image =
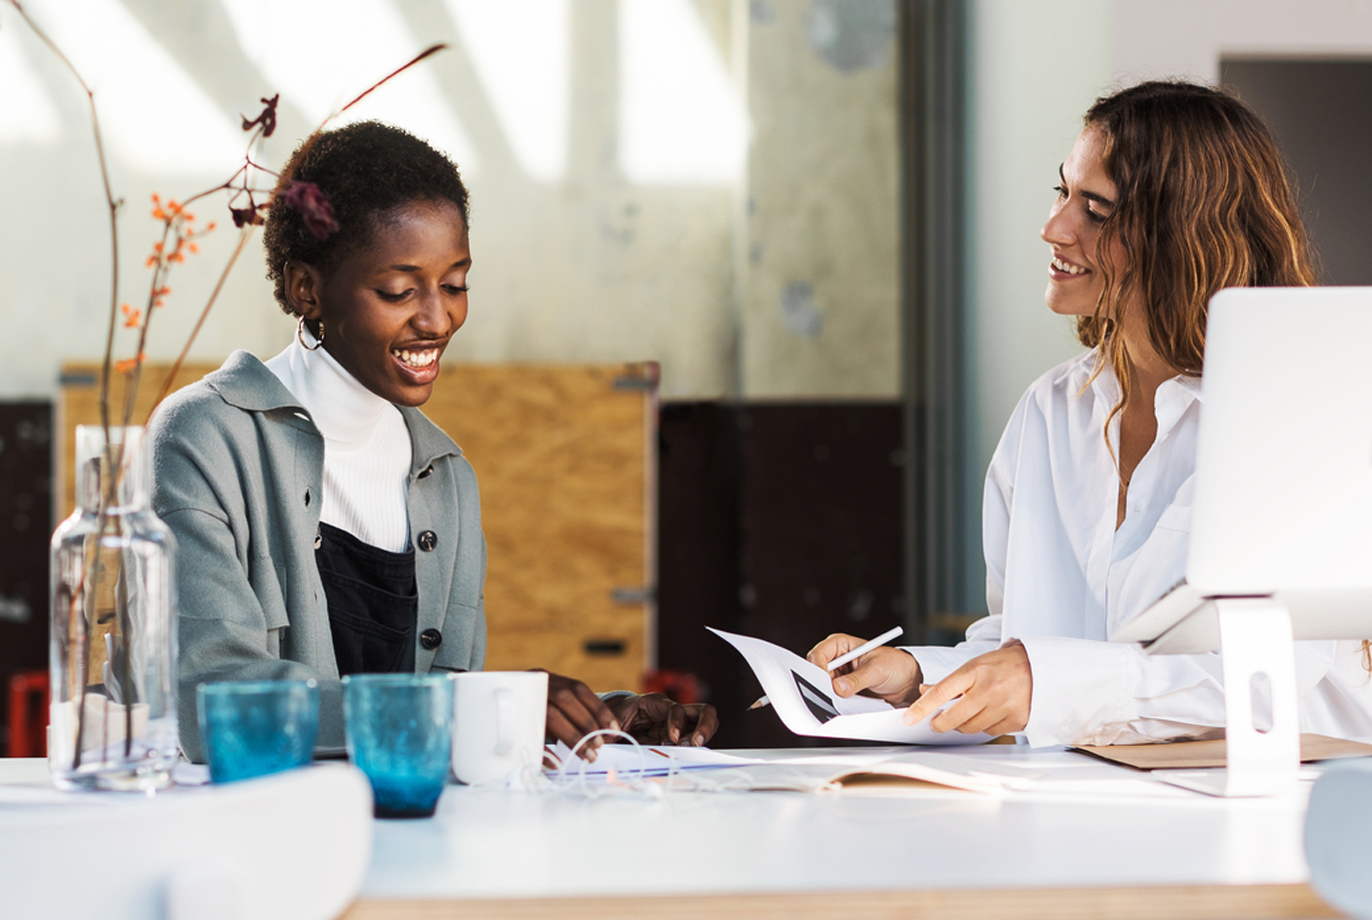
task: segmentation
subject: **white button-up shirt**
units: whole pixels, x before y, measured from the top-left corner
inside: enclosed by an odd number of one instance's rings
[[[1132,474],[1124,522],[1116,529],[1119,481],[1110,447],[1118,452],[1118,415],[1105,440],[1105,420],[1118,399],[1118,383],[1108,367],[1088,385],[1096,355],[1089,352],[1050,371],[1035,382],[1020,400],[993,456],[985,485],[983,524],[990,615],[969,627],[966,641],[953,648],[912,647],[926,682],[933,684],[970,659],[1018,638],[1028,652],[1033,682],[1030,717],[1024,733],[1030,744],[1106,744],[1218,736],[1225,722],[1222,669],[1219,654],[1146,656],[1135,645],[1111,644],[1106,638],[1172,588],[1185,574],[1201,391],[1199,379],[1179,376],[1162,383],[1156,395],[1157,439]],[[1372,685],[1359,642],[1296,642],[1301,730],[1351,738],[1372,739]]]

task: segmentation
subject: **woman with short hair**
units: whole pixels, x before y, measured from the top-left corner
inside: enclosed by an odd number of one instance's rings
[[[316,679],[321,687],[320,746],[341,750],[344,741],[340,678],[350,673],[456,671],[482,668],[486,638],[483,592],[486,557],[475,474],[457,445],[418,411],[435,386],[443,351],[468,317],[469,196],[454,164],[423,141],[397,128],[369,121],[321,133],[300,145],[283,171],[264,231],[268,270],[280,307],[298,320],[295,339],[267,362],[238,351],[217,371],[166,400],[151,422],[155,511],[176,535],[179,551],[180,726],[183,746],[194,759],[201,755],[194,694],[198,683],[217,680]],[[703,744],[718,725],[712,706],[678,706],[659,694],[610,693],[602,700],[578,680],[549,675],[548,735],[570,745],[597,729],[620,728],[651,742]],[[603,735],[585,748],[592,760]]]

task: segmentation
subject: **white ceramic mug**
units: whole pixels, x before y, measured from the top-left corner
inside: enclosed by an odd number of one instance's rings
[[[452,765],[455,776],[462,783],[503,783],[527,767],[535,771],[541,769],[545,733],[548,684],[548,674],[544,672],[514,671],[485,671],[454,674],[454,720],[452,738]]]

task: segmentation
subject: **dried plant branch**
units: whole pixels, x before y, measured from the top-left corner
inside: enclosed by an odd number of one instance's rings
[[[396,76],[423,60],[449,47],[446,43],[439,43],[428,47],[409,61],[385,76],[365,90],[341,108],[330,118],[326,119],[326,123],[351,108],[372,92]],[[315,134],[322,130],[322,124]]]
[[[99,168],[108,211],[111,245],[111,290],[109,315],[99,397],[101,424],[105,434],[106,465],[113,467],[113,454],[109,436],[110,424],[109,392],[118,309],[119,263],[119,244],[117,220],[120,201],[114,197],[93,90],[63,51],[30,16],[18,0],[7,0],[38,39],[52,52],[76,81],[86,97]],[[86,584],[93,586],[89,594],[94,599],[98,575],[97,563],[101,544],[109,524],[108,510],[117,494],[117,484],[112,481],[106,499],[99,510],[95,547],[72,596],[72,605],[81,605],[79,614],[85,623],[84,599],[87,595]],[[81,760],[81,740],[84,736],[89,662],[89,640],[83,643],[81,659],[82,674],[73,769],[79,768]]]
[[[87,538],[89,548],[77,582],[61,602],[66,605],[67,637],[80,636],[79,673],[70,676],[80,681],[73,771],[81,766],[90,675],[91,606],[98,603],[101,547],[110,525],[110,509],[116,506],[128,444],[122,442],[117,453],[111,438],[110,396],[112,375],[116,368],[113,354],[119,313],[120,261],[118,214],[123,201],[114,197],[94,92],[68,57],[25,10],[21,0],[0,0],[13,8],[36,37],[56,56],[85,94],[107,209],[110,229],[111,277],[109,315],[100,383],[99,406],[104,445],[96,534]],[[278,174],[261,166],[252,157],[253,147],[275,130],[278,96],[260,99],[265,107],[255,119],[242,118],[242,130],[251,132],[243,162],[226,181],[190,197],[163,215],[163,232],[150,263],[153,273],[139,331],[138,344],[126,381],[123,423],[127,427],[133,415],[152,316],[169,290],[166,285],[174,258],[167,256],[168,242],[174,240],[176,256],[196,232],[188,227],[185,206],[220,191],[229,192],[229,210],[240,231],[239,240],[154,403],[153,410],[167,394],[256,225],[262,223],[261,211],[274,204],[277,192],[256,189],[249,183],[253,170],[279,178]],[[437,43],[385,76],[331,115],[303,143],[308,150],[327,124],[394,77],[448,46]],[[125,755],[130,754],[133,736],[133,702],[125,699]],[[116,603],[116,616],[123,641],[131,636],[127,603]],[[122,672],[116,676],[128,694],[134,686],[125,649]],[[323,202],[310,201],[311,207],[328,209],[327,199],[314,189]],[[246,208],[233,208],[244,194],[248,200]],[[104,730],[108,733],[108,697]],[[255,192],[268,198],[259,204]],[[111,661],[111,668],[119,668],[119,661]]]
[[[33,33],[58,59],[78,83],[86,97],[102,183],[107,203],[111,240],[111,271],[112,275],[110,312],[103,365],[100,405],[102,424],[108,433],[109,421],[109,380],[113,359],[113,350],[118,311],[119,254],[117,219],[120,202],[114,197],[93,90],[60,48],[28,14],[19,0],[7,0]]]
[[[222,290],[229,274],[253,233],[252,226],[240,228],[239,240],[224,269],[221,273],[213,290],[183,348],[173,364],[153,405],[149,411],[149,419],[163,399],[171,392],[174,381],[207,317]]]

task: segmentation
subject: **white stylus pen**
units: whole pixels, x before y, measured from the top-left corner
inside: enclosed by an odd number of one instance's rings
[[[903,627],[896,626],[875,638],[840,656],[828,663],[827,668],[829,672],[856,659],[891,640],[903,634]]]
[[[827,666],[827,670],[831,672],[835,669],[856,659],[891,640],[903,634],[903,627],[897,626],[888,631],[831,661]],[[751,710],[770,705],[770,700],[765,694],[747,708]]]

